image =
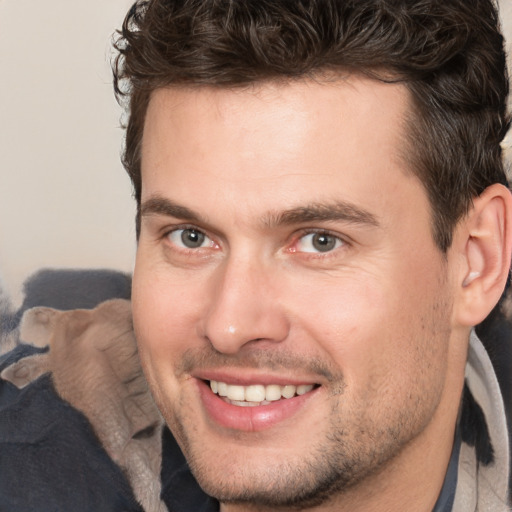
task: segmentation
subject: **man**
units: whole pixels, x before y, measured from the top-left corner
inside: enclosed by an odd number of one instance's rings
[[[133,313],[141,360],[150,388],[201,489],[220,503],[222,512],[288,510],[342,511],[405,510],[506,510],[508,451],[501,400],[487,355],[470,330],[488,316],[502,294],[508,276],[511,246],[511,200],[501,162],[500,143],[507,129],[505,56],[492,2],[479,0],[406,1],[156,1],[138,1],[124,22],[116,73],[116,89],[130,98],[124,162],[134,184],[138,208],[138,247],[133,286]],[[486,454],[469,438],[483,436],[491,446]],[[495,411],[486,410],[479,428],[471,423],[494,401]]]
[[[508,88],[502,39],[491,0],[320,0],[239,2],[232,0],[140,0],[130,10],[118,42],[115,84],[119,97],[129,101],[124,163],[133,182],[138,206],[138,247],[132,294],[134,324],[142,366],[156,402],[168,426],[163,438],[162,497],[168,509],[176,512],[219,511],[507,511],[509,449],[503,400],[489,356],[471,329],[487,317],[502,295],[510,269],[512,201],[503,169],[500,145],[508,127],[505,105]],[[145,428],[132,436],[138,442],[155,433]],[[111,492],[127,495],[116,475]],[[132,510],[130,503],[116,501],[111,510]],[[29,510],[18,498],[16,510]],[[101,475],[97,461],[91,474]]]

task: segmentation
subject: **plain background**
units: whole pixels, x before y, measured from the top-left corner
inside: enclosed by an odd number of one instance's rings
[[[112,34],[119,27],[133,0],[0,0],[0,274],[9,293],[18,301],[22,280],[40,267],[103,267],[131,271],[135,249],[134,208],[129,180],[120,164],[119,158],[122,136],[120,121],[121,110],[113,96],[109,61]]]
[[[0,273],[5,287],[15,303],[20,300],[22,281],[35,270],[42,267],[111,268],[131,272],[135,251],[134,206],[130,182],[118,160],[123,135],[120,125],[121,110],[113,97],[110,70],[111,38],[115,29],[119,28],[132,0],[0,0]],[[512,36],[512,0],[501,0],[505,34]]]

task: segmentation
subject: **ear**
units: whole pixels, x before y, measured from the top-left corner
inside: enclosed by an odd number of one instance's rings
[[[52,333],[58,316],[61,312],[52,308],[44,307],[36,307],[26,311],[23,315],[20,324],[20,338],[24,343],[28,343],[40,347],[48,345]]]
[[[454,310],[457,323],[464,326],[475,326],[485,319],[501,297],[510,271],[512,244],[512,196],[508,188],[498,183],[490,186],[474,200],[471,210],[461,222],[456,231],[456,246],[462,256],[458,281],[458,298]]]

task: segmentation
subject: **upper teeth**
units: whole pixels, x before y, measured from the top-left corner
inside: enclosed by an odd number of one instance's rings
[[[312,390],[314,385],[287,385],[283,386],[277,385],[252,385],[246,386],[236,385],[232,385],[222,382],[211,380],[210,385],[213,392],[221,396],[237,402],[245,401],[252,402],[275,401],[285,398],[291,398],[296,395],[302,395]]]

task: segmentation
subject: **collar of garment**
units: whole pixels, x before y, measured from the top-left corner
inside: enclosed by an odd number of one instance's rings
[[[458,467],[458,479],[452,512],[470,512],[474,511],[503,512],[511,510],[507,504],[508,494],[510,461],[509,460],[509,440],[505,413],[502,395],[493,366],[483,345],[474,332],[471,333],[466,370],[466,385],[474,401],[481,410],[492,453],[492,460],[483,461],[484,457],[478,453],[477,443],[468,442],[463,439],[461,446]]]

